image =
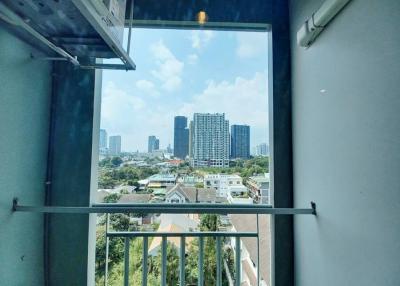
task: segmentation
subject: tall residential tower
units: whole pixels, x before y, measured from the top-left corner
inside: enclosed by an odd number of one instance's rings
[[[120,155],[121,151],[121,136],[117,135],[115,136],[110,136],[109,139],[109,151],[110,155]]]
[[[189,144],[189,130],[187,127],[187,118],[183,116],[176,116],[174,119],[174,156],[181,159],[185,159],[188,154]]]
[[[229,167],[229,161],[230,146],[229,129],[229,121],[225,119],[225,114],[194,113],[193,122],[191,125],[191,130],[190,134],[191,140],[191,165],[194,167],[208,166],[213,167]]]
[[[107,146],[108,137],[107,133],[105,129],[100,129],[99,137],[100,135],[99,144],[99,148],[102,149],[107,149],[108,145]]]
[[[152,135],[148,137],[148,153],[150,153],[156,150],[159,150],[159,140],[156,136]]]
[[[250,127],[247,125],[232,125],[231,128],[231,158],[241,158],[246,159],[250,157]]]

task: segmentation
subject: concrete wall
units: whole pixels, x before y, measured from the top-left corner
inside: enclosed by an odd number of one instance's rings
[[[52,166],[52,183],[50,204],[57,206],[89,206],[91,199],[91,192],[93,172],[96,168],[97,156],[93,161],[92,154],[92,144],[98,147],[99,114],[95,114],[94,110],[99,111],[100,92],[98,88],[97,104],[94,102],[95,96],[95,71],[79,69],[68,63],[57,63],[55,66],[54,87],[56,94],[54,101],[55,108],[54,115]],[[91,285],[88,281],[88,276],[93,280],[94,261],[88,261],[94,258],[94,241],[89,241],[89,234],[90,229],[90,238],[94,239],[94,232],[90,225],[96,221],[89,219],[89,215],[81,214],[52,214],[50,218],[49,235],[49,265],[49,277],[50,285]],[[94,119],[97,128],[95,142],[93,138]],[[94,170],[92,170],[92,162],[94,166]]]
[[[51,63],[42,61],[35,61],[30,59],[30,53],[37,51],[6,31],[4,26],[0,26],[0,227],[0,285],[43,285],[43,214],[11,213],[11,204],[13,197],[18,197],[21,203],[33,205],[42,205],[44,200],[44,184],[46,177],[47,153],[51,91]]]
[[[295,285],[301,286],[360,285],[400,285],[399,259],[400,255],[400,83],[400,34],[398,30],[400,23],[400,0],[354,0],[337,16],[309,49],[305,50],[296,46],[296,32],[301,25],[321,4],[323,0],[291,0],[291,8],[293,128],[294,176],[294,202],[296,207],[306,206],[312,199],[317,203],[318,217],[295,217]]]

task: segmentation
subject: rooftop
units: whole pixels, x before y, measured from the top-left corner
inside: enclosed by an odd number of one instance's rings
[[[154,175],[153,175],[148,178],[149,182],[154,181],[173,181],[177,179],[177,175],[175,174],[156,174]]]
[[[260,232],[260,250],[262,250],[262,255],[260,255],[260,270],[261,278],[269,282],[270,272],[270,258],[271,244],[270,221],[270,216],[264,215],[259,215],[259,229],[264,230]],[[246,215],[238,214],[232,214],[230,216],[232,224],[237,232],[246,232],[257,231],[256,220],[256,215],[244,214]],[[241,238],[242,241],[246,248],[249,253],[251,259],[256,265],[257,261],[257,240],[254,238]]]
[[[265,173],[262,175],[253,176],[249,177],[249,180],[253,181],[257,183],[261,183],[270,182],[270,175],[269,173]]]
[[[241,178],[242,177],[237,174],[208,174],[203,178],[208,179],[226,178],[241,179]]]
[[[213,188],[208,189],[204,188],[186,187],[181,184],[178,184],[174,186],[174,187],[167,191],[167,196],[173,194],[171,193],[177,192],[183,195],[189,203],[202,202],[215,202],[216,200],[216,190]],[[197,200],[196,197],[196,192],[197,194]]]

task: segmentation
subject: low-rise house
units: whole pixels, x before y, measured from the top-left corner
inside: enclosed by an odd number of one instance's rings
[[[232,186],[228,187],[228,192],[227,199],[230,204],[253,204],[253,200],[249,195],[249,193],[247,187],[243,185],[234,185],[236,186]]]
[[[118,201],[118,203],[126,204],[129,203],[147,203],[150,201],[151,197],[151,195],[149,194],[137,194],[133,193],[135,194],[123,194]]]
[[[187,187],[179,183],[167,191],[165,198],[165,203],[213,203],[217,202],[216,194],[216,190],[212,188],[206,189],[208,188],[203,188]]]
[[[200,184],[203,185],[204,185],[203,177],[190,175],[185,175],[178,178],[178,182],[183,184],[185,186],[193,187]]]
[[[259,258],[260,282],[259,286],[271,286],[270,279],[271,272],[270,271],[271,266],[270,262],[271,246],[270,216],[266,215],[259,215],[259,246],[262,253]],[[245,238],[241,238],[241,285],[257,286],[257,243],[257,239],[249,237]],[[256,215],[244,214],[246,215],[238,214],[230,215],[232,226],[232,231],[237,232],[253,232],[257,231]],[[235,249],[235,241],[232,237],[231,242],[231,247]]]
[[[149,182],[149,180],[147,179],[143,179],[138,181],[139,186],[139,190],[144,190],[147,186]]]
[[[215,188],[217,191],[217,196],[222,197],[227,197],[228,188],[229,186],[242,185],[243,181],[241,177],[239,175],[235,174],[208,174],[204,176],[204,187],[207,188]]]
[[[198,222],[192,219],[186,214],[163,214],[159,217],[160,223],[159,227],[157,232],[168,232],[170,233],[196,231],[198,227]],[[154,237],[149,247],[149,255],[156,256],[161,248],[162,238],[160,237]],[[168,237],[167,240],[169,242],[175,247],[179,250],[180,248],[180,237]],[[191,241],[196,238],[192,237],[187,237],[185,243],[186,241],[187,247]],[[189,249],[186,247],[186,251]]]
[[[270,177],[269,173],[264,173],[263,175],[259,175],[250,177],[247,181],[247,185],[250,191],[250,195],[253,197],[254,202],[258,203],[269,204],[271,203],[270,194]]]
[[[177,167],[182,163],[184,163],[184,160],[174,159],[168,161],[171,166],[173,166]]]
[[[176,184],[177,180],[177,175],[175,174],[157,174],[150,176],[148,179],[148,183],[147,187],[150,188],[167,188],[168,186],[172,186]]]

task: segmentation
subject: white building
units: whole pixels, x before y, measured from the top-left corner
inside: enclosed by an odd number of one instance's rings
[[[270,185],[270,177],[269,173],[263,173],[265,174],[249,177],[249,178],[247,182],[247,185],[250,191],[250,194],[253,198],[256,203],[271,204]]]
[[[246,186],[242,185],[237,185],[233,186],[228,186],[227,199],[230,204],[253,204],[253,199],[249,196],[249,192]]]
[[[118,136],[110,136],[109,139],[109,151],[110,155],[119,155],[121,152],[121,136],[117,135]]]
[[[257,145],[255,148],[255,155],[258,156],[268,156],[269,154],[269,146],[265,143],[264,143]]]
[[[260,232],[259,243],[261,254],[258,261],[257,256],[257,240],[249,237],[245,238],[241,238],[241,261],[240,266],[241,278],[240,285],[257,286],[257,276],[258,272],[257,267],[259,266],[260,281],[259,286],[270,286],[271,284],[270,280],[271,272],[270,273],[271,265],[270,261],[271,245],[270,216],[266,215],[261,215],[259,218],[259,228]],[[250,214],[232,214],[230,217],[232,225],[231,232],[250,232],[257,231],[257,226],[255,216]],[[235,251],[235,239],[231,237],[231,248]]]
[[[228,167],[229,165],[230,146],[229,127],[229,121],[225,119],[225,114],[195,113],[192,121],[190,125],[190,147],[191,165],[194,167]]]
[[[239,175],[233,174],[227,175],[229,174],[209,174],[204,176],[204,187],[207,188],[215,188],[217,191],[217,196],[226,198],[228,193],[228,187],[233,186],[238,186],[242,185],[243,181],[241,177]]]

